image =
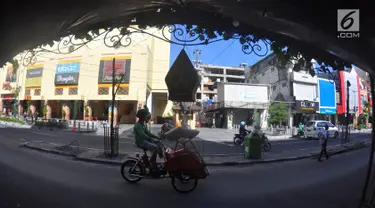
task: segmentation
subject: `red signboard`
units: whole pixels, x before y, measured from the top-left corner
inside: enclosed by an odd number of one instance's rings
[[[14,98],[14,94],[3,94],[2,96],[1,94],[1,99],[4,100],[13,100]]]

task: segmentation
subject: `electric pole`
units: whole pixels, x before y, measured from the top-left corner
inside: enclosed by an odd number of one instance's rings
[[[346,128],[345,137],[345,141],[348,142],[349,121],[349,108],[350,110],[349,105],[349,89],[351,85],[350,81],[348,79],[347,82],[347,90],[346,88],[347,93],[345,94],[347,94],[346,107]]]
[[[196,55],[195,66],[196,67],[198,67],[199,57],[200,54],[201,56],[201,50],[199,49],[195,49],[193,53],[194,54]]]
[[[116,70],[115,62],[115,58],[113,58],[112,67],[112,98],[111,107],[112,109],[110,113],[111,114],[110,129],[110,136],[111,152],[111,156],[115,156],[114,146],[114,142],[115,138],[114,137],[114,121],[115,99],[115,68]]]

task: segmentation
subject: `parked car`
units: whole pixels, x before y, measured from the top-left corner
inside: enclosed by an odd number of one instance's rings
[[[322,120],[312,120],[307,122],[304,128],[304,134],[305,138],[311,138],[318,139],[319,137],[319,132],[323,132],[325,128],[325,125],[328,125],[329,129],[329,137],[337,138],[339,134],[339,132],[338,128],[328,121]]]

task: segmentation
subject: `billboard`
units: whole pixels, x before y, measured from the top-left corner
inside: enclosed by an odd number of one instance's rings
[[[266,103],[269,101],[268,90],[268,86],[264,86],[248,85],[225,84],[224,87],[224,99],[221,100],[225,101],[242,102]]]
[[[336,89],[335,82],[330,80],[318,78],[319,99],[320,105],[319,110],[320,114],[336,114]]]
[[[55,79],[55,85],[78,85],[79,79],[80,65],[80,61],[65,61],[59,63],[56,68]]]
[[[349,113],[354,113],[354,107],[356,107],[361,108],[360,103],[360,87],[358,78],[357,74],[353,68],[350,72],[343,72],[344,78],[345,93],[345,97],[347,100],[347,95],[349,95]],[[351,82],[350,83],[349,92],[347,92],[347,81]],[[361,111],[361,109],[358,110]],[[346,108],[345,111],[346,113]]]
[[[14,70],[12,66],[8,66],[7,71],[6,78],[6,82],[16,82],[16,78],[17,78],[15,73],[14,72],[13,74]]]
[[[40,87],[42,83],[43,67],[43,65],[35,65],[27,68],[26,78],[25,83],[25,87]]]
[[[130,79],[130,73],[131,61],[130,57],[120,57],[115,59],[115,79],[120,79],[122,75],[124,73],[124,77],[122,83],[129,83]],[[113,70],[112,72],[113,66],[113,61],[110,59],[102,59],[100,62],[99,68],[99,72],[98,81],[99,84],[112,83],[112,79],[113,75],[112,76]]]

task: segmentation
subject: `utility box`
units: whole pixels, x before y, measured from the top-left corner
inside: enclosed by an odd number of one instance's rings
[[[261,135],[255,132],[252,132],[252,133],[246,136],[244,140],[244,157],[250,159],[261,159],[262,145],[263,139]]]

